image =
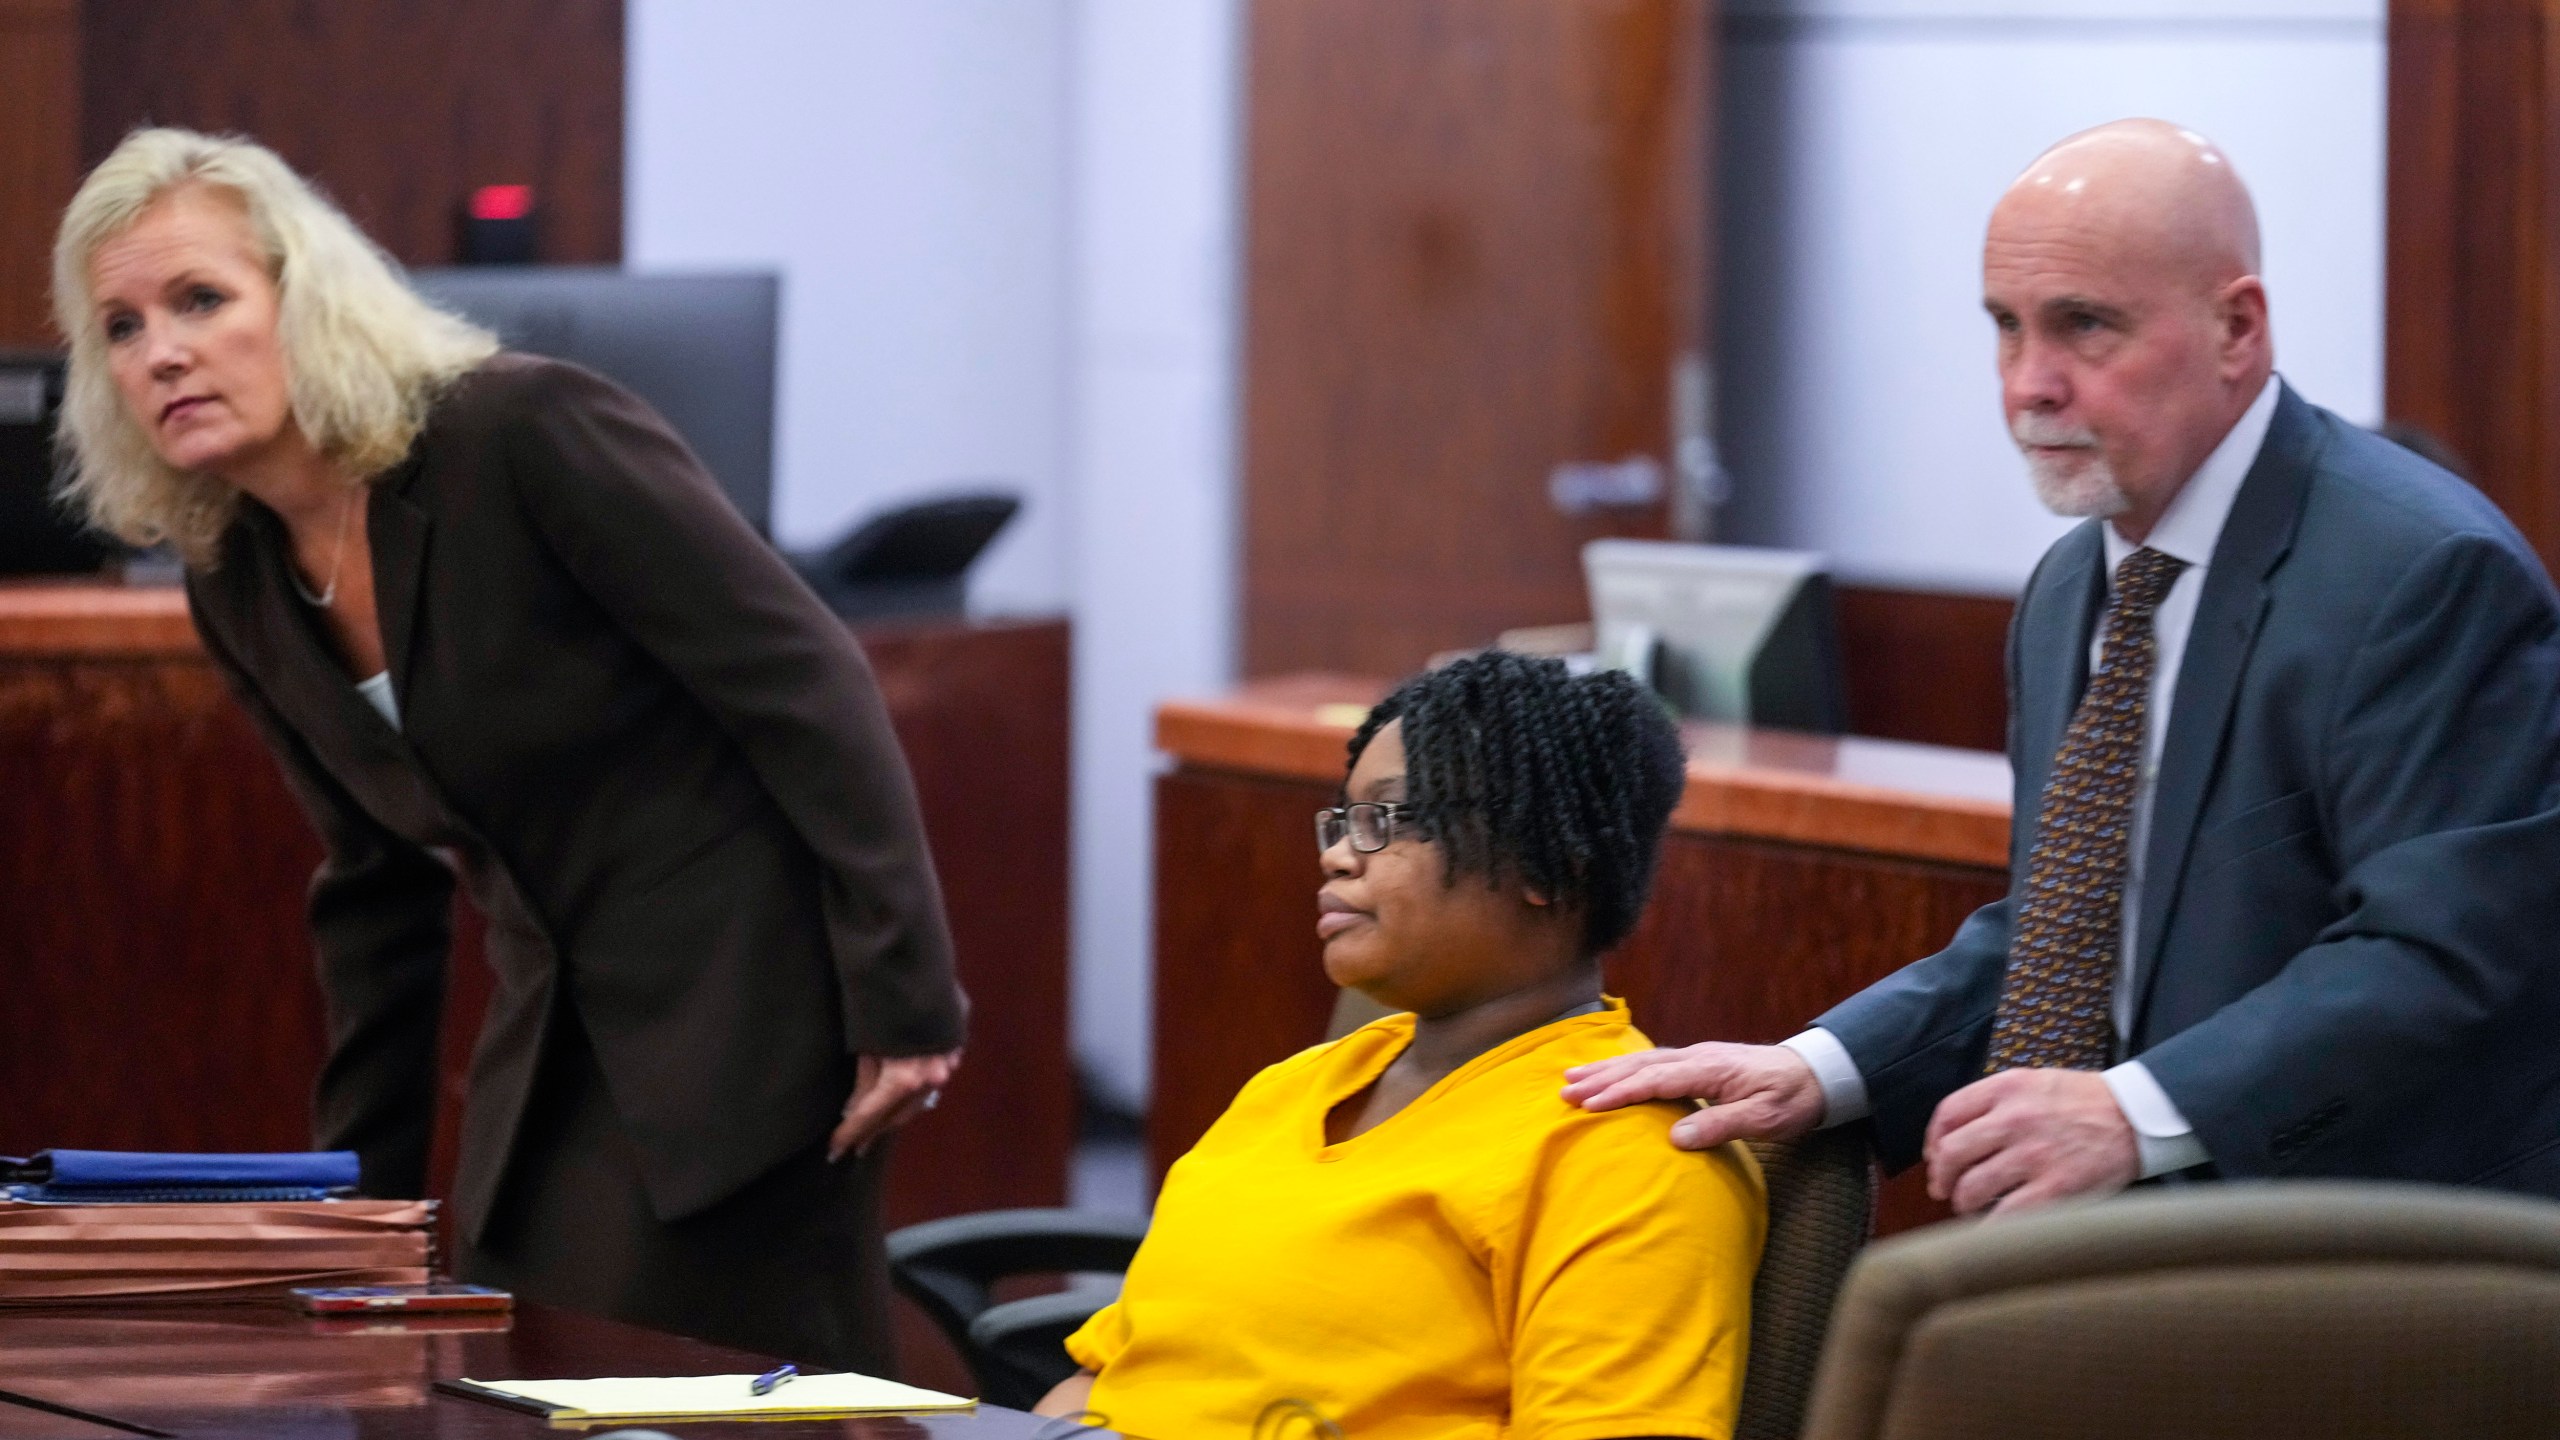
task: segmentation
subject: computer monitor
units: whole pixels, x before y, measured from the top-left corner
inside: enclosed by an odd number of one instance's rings
[[[1823,558],[1815,554],[1756,548],[1613,539],[1590,542],[1583,553],[1600,661],[1633,670],[1686,715],[1835,735],[1845,729],[1846,713],[1834,604]]]
[[[420,292],[495,332],[509,348],[573,362],[622,384],[661,413],[704,463],[737,509],[761,534],[770,535],[779,278],[771,273],[633,274],[606,267],[509,266],[420,269],[410,273]]]
[[[63,395],[64,365],[59,353],[27,350],[0,350],[0,576],[80,573],[98,570],[113,552],[113,547],[61,504],[52,491],[55,472],[54,431]]]

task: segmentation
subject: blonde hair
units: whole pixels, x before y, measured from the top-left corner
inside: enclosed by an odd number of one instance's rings
[[[161,460],[141,425],[129,414],[109,372],[106,337],[95,311],[89,271],[97,250],[129,229],[155,201],[182,187],[205,185],[238,200],[278,290],[278,339],[285,361],[292,420],[309,443],[363,484],[404,459],[443,390],[498,349],[492,334],[432,306],[409,288],[399,267],[342,213],[272,151],[251,141],[168,128],[134,130],[86,178],[63,216],[52,257],[55,322],[70,344],[68,375],[58,441],[66,467],[60,489],[97,527],[135,545],[169,542],[192,566],[209,566],[238,504],[237,491],[214,476],[177,470]]]

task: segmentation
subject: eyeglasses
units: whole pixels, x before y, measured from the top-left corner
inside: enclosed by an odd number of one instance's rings
[[[1364,802],[1319,810],[1314,817],[1320,851],[1329,850],[1348,836],[1353,850],[1360,853],[1373,853],[1384,849],[1393,839],[1400,818],[1411,807],[1394,803]]]

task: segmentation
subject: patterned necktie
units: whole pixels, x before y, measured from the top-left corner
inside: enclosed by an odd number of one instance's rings
[[[2023,1067],[2105,1069],[2114,1051],[2112,1000],[2120,968],[2123,904],[2133,806],[2144,757],[2147,710],[2155,659],[2154,612],[2186,562],[2144,547],[2118,564],[2100,664],[2071,718],[2042,794],[2026,884],[1992,1031],[1985,1073]]]

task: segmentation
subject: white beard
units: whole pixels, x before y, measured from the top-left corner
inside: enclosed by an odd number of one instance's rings
[[[2131,503],[2100,448],[2093,432],[2030,412],[2019,415],[2011,425],[2012,435],[2027,460],[2031,482],[2039,501],[2050,511],[2064,517],[2110,519],[2126,513]],[[2057,454],[2054,449],[2030,447],[2072,447]]]

